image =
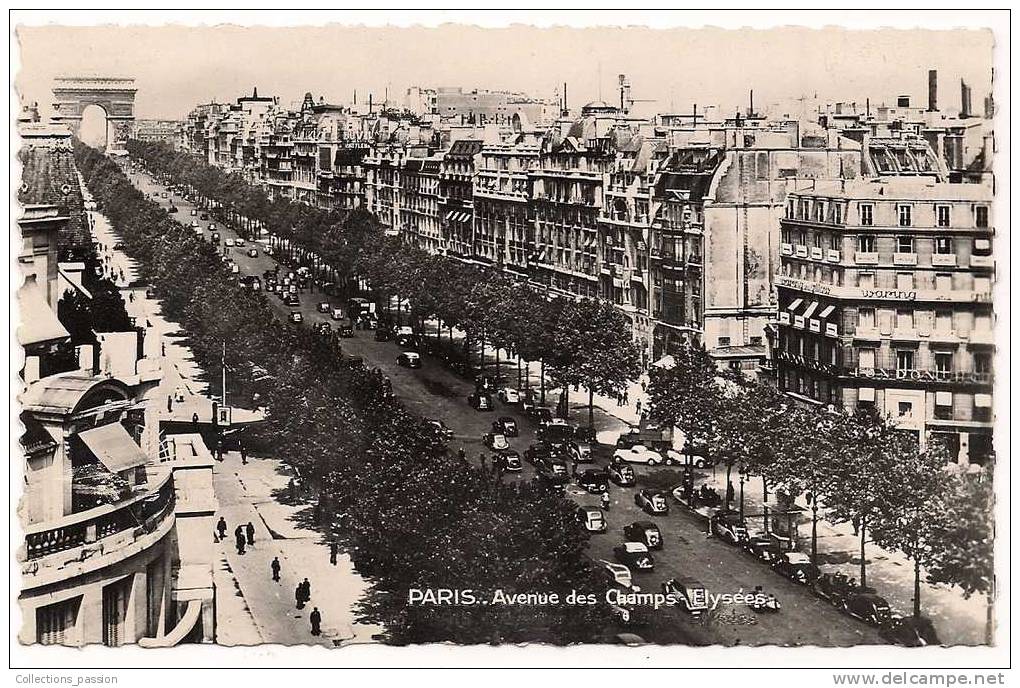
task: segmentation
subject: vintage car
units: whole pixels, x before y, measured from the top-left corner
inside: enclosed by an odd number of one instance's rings
[[[344,318],[343,312],[342,308],[338,307],[332,307],[330,311],[331,317],[334,320],[340,320]]]
[[[632,463],[646,464],[652,466],[662,463],[662,456],[657,452],[643,445],[638,444],[628,448],[618,448],[614,451],[613,460],[617,460]]]
[[[891,609],[886,599],[876,594],[869,588],[857,588],[857,591],[851,593],[843,599],[841,607],[846,613],[867,623],[878,626],[888,622],[892,616]]]
[[[302,314],[298,311],[292,311],[289,316],[289,321],[292,323],[303,323],[303,318]]]
[[[528,415],[531,419],[536,421],[539,425],[541,427],[548,424],[553,421],[554,417],[550,408],[542,406],[536,406],[531,409]]]
[[[576,510],[576,516],[579,523],[581,523],[585,530],[589,532],[605,533],[607,529],[607,523],[604,514],[600,508],[591,506],[578,506]]]
[[[249,248],[247,252],[248,257],[254,258],[258,257],[258,250],[255,248]]]
[[[573,460],[578,463],[590,463],[594,461],[591,443],[575,439],[567,445]]]
[[[392,332],[388,328],[380,327],[375,330],[374,335],[374,340],[378,342],[384,342],[389,341],[392,337]]]
[[[662,515],[669,513],[669,505],[667,501],[665,492],[654,489],[641,489],[635,495],[635,504],[647,513],[651,515]]]
[[[300,299],[298,295],[294,293],[286,293],[284,296],[284,303],[289,306],[300,306]]]
[[[773,569],[779,574],[803,585],[809,585],[820,576],[820,570],[812,563],[810,558],[807,554],[800,552],[783,552],[772,565]]]
[[[720,509],[711,516],[710,523],[712,534],[732,545],[741,546],[748,538],[748,532],[745,523],[738,512],[732,510]]]
[[[573,426],[563,419],[556,418],[552,418],[547,422],[541,423],[537,433],[537,438],[542,441],[552,445],[567,445],[573,441],[574,433]]]
[[[504,435],[495,433],[486,433],[482,438],[483,444],[488,448],[495,451],[500,451],[509,449],[510,445],[507,439]]]
[[[502,403],[509,405],[515,405],[519,404],[521,400],[521,396],[517,389],[507,387],[503,387],[498,392],[497,396]]]
[[[510,416],[501,416],[492,423],[493,432],[497,432],[508,437],[517,437],[519,434],[519,429],[516,419]]]
[[[314,324],[313,331],[320,335],[328,335],[332,333],[332,328],[330,324],[323,322]]]
[[[219,233],[214,231],[211,235],[210,241],[214,244],[218,244],[220,242],[221,238]]]
[[[469,395],[467,399],[469,405],[479,411],[492,411],[493,409],[492,399],[487,393],[477,392]]]
[[[410,368],[421,368],[422,363],[421,356],[416,352],[410,351],[406,351],[397,356],[397,362],[399,366]]]
[[[709,610],[707,590],[703,584],[691,577],[683,577],[666,580],[662,585],[662,592],[673,600],[675,604],[696,618]]]
[[[626,463],[611,463],[607,468],[609,479],[617,485],[623,487],[633,486],[635,483],[635,474],[633,468]]]
[[[237,237],[234,241],[234,245],[238,247],[244,247],[245,245],[245,239],[241,237]]]
[[[519,393],[520,405],[523,412],[531,418],[531,411],[540,404],[541,399],[540,391],[533,388],[526,388],[524,391]]]
[[[320,313],[329,313],[331,308],[330,304],[327,302],[320,302],[317,306],[317,311]]]
[[[692,465],[697,468],[702,469],[707,468],[712,466],[712,462],[707,459],[703,456],[696,454],[687,454],[679,452],[674,449],[668,449],[665,453],[664,463],[668,465]]]
[[[879,633],[882,638],[889,642],[906,647],[919,647],[940,645],[940,641],[937,635],[932,621],[926,617],[904,617],[894,613],[881,625]]]
[[[616,561],[634,570],[647,572],[653,570],[654,566],[654,560],[647,547],[643,542],[632,542],[628,541],[616,546],[613,551]]]
[[[633,584],[633,579],[631,570],[625,565],[604,560],[598,560],[606,574],[608,581],[613,585],[634,591],[640,591],[639,587]]]
[[[575,474],[575,479],[578,485],[590,493],[595,494],[600,494],[608,489],[608,475],[603,469],[589,468]]]
[[[654,550],[663,549],[663,538],[659,527],[654,523],[650,521],[638,521],[628,525],[623,528],[624,537],[629,541],[640,542],[646,545],[647,549]]]
[[[345,338],[352,338],[355,336],[353,327],[350,325],[340,325],[338,328],[338,333],[340,337]]]
[[[550,455],[538,457],[534,462],[534,464],[538,472],[555,477],[565,483],[568,482],[570,477],[566,463]]]
[[[753,611],[757,613],[775,613],[781,610],[782,606],[777,597],[773,594],[765,592],[761,586],[756,586],[756,588],[749,594],[750,598],[747,602],[747,606]]]
[[[778,554],[770,538],[762,535],[750,537],[742,544],[743,549],[757,559],[771,566],[778,558]]]
[[[453,435],[453,431],[442,421],[438,419],[426,418],[425,422],[434,428],[439,435],[441,437],[445,440],[451,439]]]
[[[557,494],[561,495],[565,494],[566,486],[569,481],[569,476],[565,475],[552,475],[542,471],[538,471],[533,479],[534,482],[552,491]]]
[[[496,460],[501,468],[505,472],[520,472],[524,469],[519,452],[512,450],[505,450],[497,454]]]

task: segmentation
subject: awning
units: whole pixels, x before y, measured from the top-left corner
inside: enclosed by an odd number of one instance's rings
[[[979,238],[974,240],[974,248],[981,250],[987,250],[991,248],[991,244],[989,239],[983,238]]]
[[[118,423],[113,423],[79,433],[78,437],[103,465],[113,473],[117,473],[137,467],[145,464],[147,459],[145,454],[134,441],[124,427]]]
[[[865,387],[863,388],[859,388],[858,393],[858,397],[859,401],[871,402],[875,402],[875,388],[869,388]]]
[[[791,313],[795,313],[795,312],[801,305],[803,303],[803,299],[797,298],[788,306],[786,310]]]
[[[991,408],[992,404],[992,396],[988,394],[975,394],[974,399],[974,406],[978,408]]]
[[[952,392],[946,391],[938,391],[935,395],[935,402],[937,406],[952,406],[953,402],[953,397]]]
[[[53,310],[47,302],[43,292],[38,283],[31,281],[25,283],[20,290],[18,297],[21,323],[17,331],[18,342],[23,346],[27,346],[62,339],[69,337],[69,333],[60,322]]]
[[[805,319],[810,318],[819,305],[816,301],[812,301],[808,306],[803,314]]]
[[[827,306],[819,313],[818,318],[823,320],[828,318],[832,314],[835,309],[834,305]]]

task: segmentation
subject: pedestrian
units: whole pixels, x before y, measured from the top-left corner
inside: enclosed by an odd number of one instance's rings
[[[604,490],[601,495],[600,504],[601,502],[601,507],[607,511],[610,510],[611,502],[608,490]]]
[[[218,461],[223,461],[223,443],[221,438],[217,438],[216,443],[216,455]]]
[[[636,402],[636,411],[638,415],[641,415],[642,407],[642,401],[643,400],[639,399]]]
[[[221,516],[218,521],[217,526],[217,530],[219,535],[219,539],[222,540],[225,536],[227,529],[227,524],[223,516]]]
[[[243,466],[247,464],[247,453],[245,445],[242,442],[240,445],[240,452]]]
[[[304,605],[304,589],[303,584],[299,583],[296,588],[295,592],[296,608],[299,609],[303,609]]]
[[[629,391],[626,389],[624,389],[623,394],[623,405],[625,406],[629,405]]]
[[[170,395],[168,395],[167,400],[167,409],[168,413],[172,413],[173,403],[173,397]]]
[[[338,544],[335,540],[330,543],[330,563],[333,565],[337,565],[338,551]]]
[[[199,417],[197,413],[193,413],[191,421],[192,425],[193,432],[197,433],[199,430]]]
[[[250,520],[245,527],[245,532],[247,539],[247,545],[254,547],[254,538],[255,530],[253,525]]]
[[[303,602],[306,603],[310,601],[311,596],[310,587],[310,582],[305,577],[301,584],[303,590],[302,595]]]
[[[274,557],[271,563],[272,578],[274,582],[280,582],[280,575],[281,565],[279,561],[278,557]]]
[[[320,627],[321,623],[321,614],[316,606],[315,608],[314,606],[309,618],[311,626],[311,634],[316,636],[320,635],[321,631]]]
[[[235,535],[237,553],[241,555],[245,554],[245,550],[246,542],[243,534],[238,531]]]
[[[462,446],[458,451],[458,458],[460,462],[465,463],[467,462],[465,449]]]
[[[480,466],[484,473],[487,469],[487,457],[483,451],[479,456]]]

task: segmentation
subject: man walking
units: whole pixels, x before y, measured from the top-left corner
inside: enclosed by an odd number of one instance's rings
[[[271,563],[272,578],[274,582],[280,583],[280,575],[281,565],[279,561],[278,557],[274,557]]]
[[[247,452],[244,443],[240,443],[240,452],[243,466],[247,464]]]
[[[219,535],[219,539],[222,540],[225,536],[227,529],[227,525],[225,520],[223,516],[221,516],[217,524],[217,530]]]
[[[338,544],[335,540],[330,543],[330,562],[333,566],[337,565],[338,551]]]
[[[309,618],[311,626],[311,635],[317,636],[321,634],[321,614],[316,606],[315,608],[314,606]]]
[[[250,520],[245,527],[245,532],[247,539],[247,545],[254,547],[254,538],[255,530],[253,525]]]
[[[245,552],[245,547],[246,543],[245,538],[241,530],[240,525],[235,532],[235,542],[238,555],[243,555]]]
[[[299,583],[296,588],[295,592],[296,608],[299,609],[304,609],[304,588],[302,583]]]

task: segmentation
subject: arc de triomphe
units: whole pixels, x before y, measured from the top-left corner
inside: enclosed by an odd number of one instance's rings
[[[134,102],[136,91],[134,78],[120,77],[57,77],[54,84],[53,93],[55,98],[53,120],[68,125],[77,136],[84,110],[91,105],[97,105],[105,111],[107,122],[107,150],[121,150],[131,134],[134,121]]]

